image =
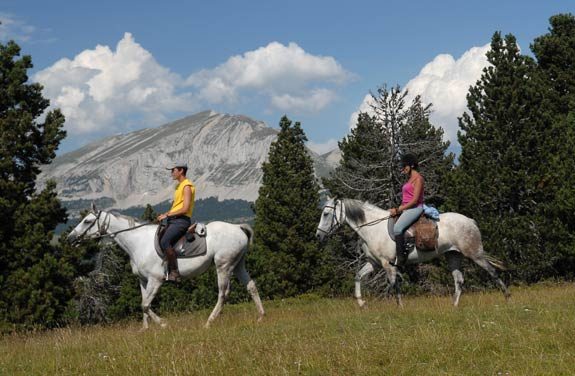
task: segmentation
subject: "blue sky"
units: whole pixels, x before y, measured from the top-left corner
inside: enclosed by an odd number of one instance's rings
[[[465,95],[468,87],[478,79],[486,62],[484,54],[495,30],[514,34],[524,52],[530,54],[529,45],[534,38],[547,32],[549,16],[559,13],[575,12],[575,1],[358,1],[339,4],[333,1],[219,1],[203,2],[101,1],[95,2],[3,0],[0,4],[0,41],[17,40],[25,54],[31,54],[35,66],[29,77],[45,85],[45,96],[65,113],[68,136],[60,148],[63,153],[102,137],[158,125],[207,108],[220,112],[244,114],[275,127],[283,113],[303,124],[313,150],[326,152],[348,133],[355,113],[367,108],[366,95],[382,84],[398,84],[434,104],[433,124],[444,127],[446,139],[456,142],[457,118],[465,109]]]

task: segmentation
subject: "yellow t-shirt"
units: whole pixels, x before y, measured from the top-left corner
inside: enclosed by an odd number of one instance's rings
[[[173,212],[179,210],[183,207],[184,199],[184,186],[190,186],[191,192],[191,199],[190,206],[188,212],[184,214],[191,218],[194,206],[195,192],[195,186],[187,179],[185,179],[179,183],[174,193],[174,198],[172,206],[169,212]]]

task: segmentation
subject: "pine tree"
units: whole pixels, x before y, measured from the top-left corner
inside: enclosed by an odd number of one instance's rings
[[[546,95],[553,121],[552,129],[554,142],[548,149],[553,156],[549,166],[553,166],[541,184],[549,193],[552,198],[543,204],[545,216],[554,222],[551,242],[553,242],[555,251],[559,256],[556,260],[554,268],[559,275],[571,278],[575,277],[575,177],[573,173],[575,165],[575,103],[575,18],[572,14],[558,14],[550,18],[551,26],[548,33],[535,39],[531,48],[537,60],[537,69],[546,85],[541,89]]]
[[[551,17],[550,22],[551,26],[548,33],[535,39],[531,46],[531,49],[536,57],[539,70],[544,74],[547,83],[551,86],[552,103],[555,107],[554,112],[562,114],[566,114],[575,110],[575,17],[571,14],[559,14]]]
[[[158,214],[155,211],[153,207],[149,204],[147,204],[143,214],[141,215],[141,219],[151,222],[154,222],[156,219]]]
[[[359,113],[356,127],[351,130],[349,135],[343,138],[338,144],[342,154],[339,166],[331,173],[330,178],[323,178],[323,184],[329,191],[331,195],[342,198],[354,198],[380,205],[387,196],[382,197],[381,185],[389,179],[389,173],[384,157],[390,153],[389,141],[385,138],[380,125],[375,118],[367,113]]]
[[[324,254],[320,253],[315,237],[315,233],[319,219],[319,187],[315,179],[312,160],[306,151],[304,143],[307,139],[299,121],[294,124],[285,115],[280,121],[280,131],[277,138],[270,147],[269,160],[263,164],[263,180],[255,206],[256,215],[255,224],[255,240],[254,251],[250,253],[256,277],[266,297],[280,297],[291,296],[311,290],[322,285],[326,278],[334,277],[325,272]]]
[[[542,183],[547,177],[552,139],[549,116],[542,83],[533,60],[526,56],[521,55],[514,36],[510,34],[502,38],[498,31],[493,37],[490,51],[486,54],[490,65],[484,69],[483,75],[476,85],[470,88],[467,98],[469,112],[464,113],[459,122],[461,130],[458,135],[461,146],[460,164],[449,180],[449,208],[476,219],[482,231],[485,248],[505,259],[514,267],[515,276],[527,281],[533,281],[552,273],[551,267],[555,256],[546,248],[545,239],[551,229],[546,218],[540,212],[541,205],[549,199],[549,192],[542,188]]]
[[[60,142],[65,136],[63,129],[64,116],[57,110],[46,113],[43,121],[38,121],[49,105],[49,101],[43,98],[41,85],[28,83],[27,70],[33,67],[30,56],[20,57],[20,47],[12,41],[5,45],[0,44],[0,210],[0,306],[0,320],[19,325],[34,325],[53,326],[61,319],[72,293],[71,283],[75,270],[61,251],[50,244],[56,224],[66,221],[66,213],[56,196],[55,185],[52,181],[40,192],[36,191],[35,180],[40,171],[40,165],[51,163]]]

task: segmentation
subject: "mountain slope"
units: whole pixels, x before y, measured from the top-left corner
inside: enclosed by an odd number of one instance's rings
[[[109,137],[58,157],[49,165],[44,167],[38,181],[40,188],[49,179],[56,179],[59,196],[68,207],[81,200],[99,200],[117,208],[152,205],[171,199],[174,184],[166,168],[178,161],[186,161],[189,166],[188,176],[196,186],[196,199],[215,197],[219,200],[236,199],[255,201],[262,178],[261,164],[266,160],[270,145],[276,138],[278,131],[248,117],[240,115],[219,114],[212,111],[205,111],[156,128],[144,129],[126,134]],[[322,156],[310,152],[319,175],[326,175],[333,167],[333,158],[330,153]]]

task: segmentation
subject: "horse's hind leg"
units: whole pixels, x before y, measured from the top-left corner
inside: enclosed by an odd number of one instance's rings
[[[401,286],[400,282],[398,278],[398,268],[393,265],[386,259],[382,259],[381,264],[386,273],[387,278],[389,287],[394,289],[395,293],[396,302],[398,306],[403,307],[401,292]]]
[[[205,325],[207,329],[211,324],[219,315],[222,309],[225,302],[226,298],[229,293],[230,285],[230,272],[227,267],[217,267],[218,289],[218,299],[216,305],[210,315]]]
[[[489,273],[491,276],[497,283],[501,289],[504,295],[506,300],[510,298],[510,294],[508,289],[504,282],[503,282],[499,276],[499,272],[484,255],[482,255],[472,259],[474,262]]]
[[[245,257],[243,257],[238,264],[234,269],[234,273],[240,282],[245,286],[256,306],[258,313],[258,321],[261,321],[263,318],[265,313],[255,282],[251,278],[245,267]]]
[[[455,291],[453,298],[453,304],[457,307],[459,303],[460,297],[462,292],[462,288],[464,281],[463,275],[460,269],[461,269],[462,254],[456,251],[451,251],[446,254],[448,265],[454,279]]]

